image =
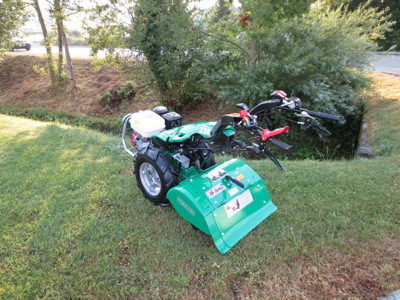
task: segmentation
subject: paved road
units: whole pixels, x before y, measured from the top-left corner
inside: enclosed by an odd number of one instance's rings
[[[86,58],[90,57],[90,54],[91,48],[87,46],[70,46],[69,48],[71,57],[80,58]],[[32,47],[28,52],[24,49],[19,49],[8,53],[12,53],[20,55],[45,55],[46,53],[46,48],[43,46],[32,46]],[[127,50],[120,49],[121,54],[125,54],[129,57],[131,53],[130,51],[126,49]],[[52,49],[53,53],[58,53],[58,46],[53,46]],[[102,51],[100,51],[97,56],[101,58],[105,56],[105,53]]]
[[[400,74],[400,53],[398,53],[391,55],[380,53],[375,53],[374,56],[374,61],[373,59],[371,70],[379,72],[386,72],[391,73]],[[90,47],[84,46],[70,46],[70,52],[72,57],[77,57],[86,58],[90,56]],[[27,55],[36,54],[43,55],[47,53],[44,46],[33,46],[29,52],[23,49],[14,51],[15,54],[29,54]],[[58,52],[58,47],[53,47],[54,54]],[[104,57],[104,52],[101,52],[97,55],[100,57]],[[127,53],[129,52],[127,49]]]
[[[381,53],[377,53],[375,54],[375,58],[372,64],[372,68],[370,68],[374,71],[381,72],[385,72],[397,74],[400,74],[400,53],[398,52],[391,55]]]
[[[69,49],[70,49],[70,53],[72,57],[82,57],[80,58],[89,57],[90,55],[90,49],[92,48],[85,46],[70,46]],[[9,52],[11,53],[23,55],[44,55],[46,54],[46,50],[44,46],[32,46],[32,48],[28,51],[24,50],[26,49],[22,49],[14,50],[13,52]],[[58,51],[58,46],[53,46],[52,49],[53,53],[57,53]]]

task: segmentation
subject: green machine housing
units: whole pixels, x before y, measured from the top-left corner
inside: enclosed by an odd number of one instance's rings
[[[232,159],[223,163],[214,166],[196,175],[190,177],[168,191],[167,197],[180,216],[205,233],[211,236],[218,250],[223,254],[228,251],[253,229],[277,209],[271,200],[265,183],[255,171],[242,161],[237,159]]]

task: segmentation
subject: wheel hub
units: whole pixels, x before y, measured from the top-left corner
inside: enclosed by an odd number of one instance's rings
[[[157,196],[160,194],[161,190],[161,182],[160,177],[157,171],[154,167],[154,166],[149,163],[145,162],[143,162],[140,166],[139,172],[141,181],[143,186],[148,193],[152,196]]]

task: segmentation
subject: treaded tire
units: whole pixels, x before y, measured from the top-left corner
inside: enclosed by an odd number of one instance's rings
[[[145,197],[152,202],[158,205],[165,206],[169,205],[169,201],[166,197],[167,192],[178,183],[177,177],[174,173],[174,171],[170,161],[164,154],[157,149],[149,147],[145,154],[140,154],[136,157],[135,164],[135,174],[138,186],[141,190]],[[148,163],[154,168],[157,173],[161,183],[160,192],[156,195],[150,193],[146,188],[146,183],[142,182],[142,178],[140,175],[140,168],[143,163]]]
[[[196,151],[199,159],[199,167],[203,170],[205,170],[215,165],[216,164],[213,153],[209,150],[204,150],[200,149]],[[196,136],[192,138],[191,146],[197,148],[209,148],[209,146],[203,137],[199,135],[196,135]]]

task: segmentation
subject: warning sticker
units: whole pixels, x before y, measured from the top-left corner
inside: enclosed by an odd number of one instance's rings
[[[240,191],[236,188],[238,187],[235,187],[230,190],[228,192],[231,197]]]
[[[214,181],[216,181],[221,178],[228,174],[227,173],[225,170],[224,170],[220,168],[217,168],[209,172],[206,176],[207,177]]]
[[[230,218],[236,214],[252,202],[253,202],[253,199],[250,191],[246,189],[246,191],[224,205],[228,218]]]
[[[221,192],[225,190],[226,190],[226,186],[221,183],[210,189],[205,192],[208,198],[212,198]]]

